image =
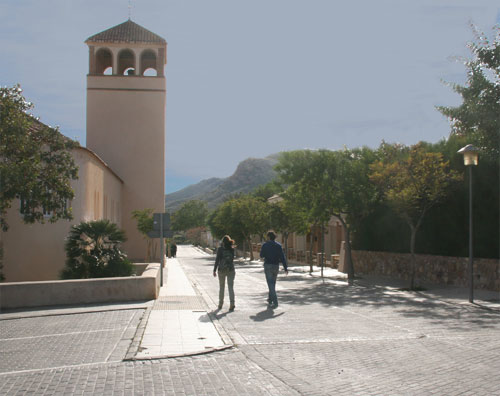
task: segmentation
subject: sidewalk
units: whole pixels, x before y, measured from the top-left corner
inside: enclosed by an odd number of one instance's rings
[[[151,359],[195,355],[228,348],[232,346],[227,336],[224,337],[226,341],[221,337],[222,329],[217,330],[208,312],[209,310],[203,298],[196,293],[176,258],[168,258],[164,274],[164,281],[159,296],[146,316],[147,322],[138,348],[133,360]]]

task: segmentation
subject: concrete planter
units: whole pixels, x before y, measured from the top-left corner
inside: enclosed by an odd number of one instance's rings
[[[152,300],[158,298],[160,286],[160,263],[149,263],[143,271],[141,276],[105,278],[24,282],[0,283],[0,310],[18,308],[62,305],[73,305],[99,303]]]

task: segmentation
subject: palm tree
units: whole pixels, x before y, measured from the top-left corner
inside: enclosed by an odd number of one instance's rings
[[[108,220],[97,220],[99,221],[83,222],[72,227],[65,244],[66,256],[67,254],[66,266],[60,275],[64,279],[72,279],[109,277],[116,276],[130,276],[133,271],[132,265],[120,248],[121,243],[126,240],[125,233]]]

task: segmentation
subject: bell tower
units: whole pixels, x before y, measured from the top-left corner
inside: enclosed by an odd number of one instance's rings
[[[100,156],[123,181],[122,200],[120,209],[122,226],[128,239],[123,247],[131,260],[144,258],[146,253],[146,243],[142,234],[137,231],[136,221],[132,219],[132,211],[150,208],[157,212],[164,212],[165,159],[164,157],[165,135],[166,87],[164,68],[166,64],[166,40],[130,20],[90,37],[85,41],[89,48],[89,72],[87,76],[87,118],[86,135],[87,147]]]

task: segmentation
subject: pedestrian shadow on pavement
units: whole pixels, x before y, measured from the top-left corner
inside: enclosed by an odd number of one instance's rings
[[[212,322],[212,318],[220,319],[227,315],[227,312],[222,313],[221,310],[216,309],[209,312],[207,312],[207,314],[200,317],[199,320],[199,321],[204,322]]]
[[[224,317],[229,314],[233,313],[235,311],[228,311],[230,310],[225,311],[217,309],[215,310],[213,310],[206,315],[207,320],[205,321],[211,321],[210,317],[213,317],[217,319],[218,320]]]
[[[260,322],[270,319],[273,319],[278,317],[284,314],[284,312],[280,312],[280,313],[275,315],[275,310],[269,307],[266,310],[259,312],[255,315],[251,315],[250,317],[253,321]]]

